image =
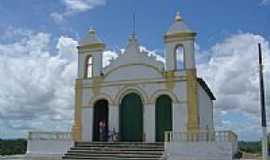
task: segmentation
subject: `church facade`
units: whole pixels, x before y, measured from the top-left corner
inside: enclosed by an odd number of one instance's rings
[[[213,104],[214,96],[203,79],[197,77],[196,69],[194,45],[196,37],[196,33],[189,29],[178,13],[172,25],[164,36],[165,54],[165,63],[157,60],[154,56],[151,56],[145,51],[140,50],[140,45],[135,34],[133,34],[129,37],[128,44],[123,54],[119,54],[119,57],[111,62],[108,66],[103,67],[103,53],[105,49],[105,44],[98,38],[95,30],[91,29],[85,39],[80,42],[78,48],[78,72],[75,89],[75,115],[72,133],[74,141],[84,141],[91,142],[100,140],[99,127],[101,121],[105,122],[106,132],[115,131],[119,141],[130,141],[153,142],[164,141],[164,134],[166,131],[177,132],[199,130],[210,130],[214,131],[213,116]]]

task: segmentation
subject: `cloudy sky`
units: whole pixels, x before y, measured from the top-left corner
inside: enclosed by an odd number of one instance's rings
[[[76,47],[80,38],[85,36],[89,27],[94,26],[97,30],[99,37],[108,45],[105,54],[105,64],[108,64],[110,59],[117,56],[117,51],[126,47],[128,36],[132,30],[132,12],[136,11],[136,30],[141,45],[162,60],[164,46],[162,37],[174,19],[175,13],[179,10],[186,23],[198,34],[196,45],[196,56],[199,75],[204,78],[214,93],[217,99],[215,103],[215,124],[217,129],[232,129],[238,134],[240,139],[247,140],[257,140],[260,136],[260,115],[258,85],[257,43],[262,42],[265,66],[264,70],[266,86],[267,105],[268,113],[270,113],[270,48],[269,44],[270,38],[270,0],[228,0],[224,1],[208,0],[173,0],[169,1],[155,0],[48,0],[0,0],[0,7],[0,107],[0,138],[13,138],[26,137],[28,130],[70,131],[73,118],[74,92],[74,80],[76,76]],[[269,126],[270,114],[267,115]]]

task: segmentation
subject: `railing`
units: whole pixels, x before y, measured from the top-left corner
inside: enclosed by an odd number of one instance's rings
[[[231,131],[198,131],[194,130],[196,131],[177,132],[165,132],[165,142],[226,142],[237,143],[237,135]]]
[[[28,136],[28,140],[71,140],[72,138],[72,136],[70,132],[29,132]]]
[[[233,146],[232,147],[233,154],[237,153],[238,149],[237,136],[234,132],[230,131],[206,131],[198,130],[200,131],[195,130],[194,131],[178,132],[165,132],[165,142],[168,143],[174,142],[175,143],[198,143],[202,142],[211,143],[229,143]]]

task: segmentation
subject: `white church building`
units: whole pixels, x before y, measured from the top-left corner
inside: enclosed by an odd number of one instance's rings
[[[194,45],[196,34],[186,26],[179,15],[164,37],[165,51],[165,64],[148,55],[148,53],[140,50],[140,44],[134,33],[130,36],[124,53],[120,55],[117,59],[113,60],[109,66],[103,68],[102,60],[105,44],[97,37],[95,29],[90,30],[86,38],[81,41],[78,48],[78,78],[76,81],[76,92],[75,121],[73,129],[74,139],[81,141],[98,141],[98,122],[104,119],[109,130],[115,130],[119,134],[119,141],[143,141],[147,142],[164,141],[164,131],[171,131],[176,132],[192,130],[214,130],[213,121],[213,101],[215,98],[203,79],[197,78],[196,71]]]
[[[165,47],[164,52],[165,63],[157,60],[155,56],[150,56],[146,51],[140,50],[140,44],[138,38],[134,33],[129,37],[127,46],[124,51],[106,67],[103,67],[103,56],[106,46],[97,36],[96,30],[90,29],[85,38],[80,41],[78,48],[78,71],[75,88],[75,111],[74,124],[72,128],[72,133],[60,133],[32,132],[29,134],[28,147],[28,156],[41,155],[57,155],[61,157],[75,144],[79,143],[96,144],[103,144],[107,142],[100,142],[100,128],[99,124],[102,120],[105,124],[106,133],[114,131],[118,138],[112,142],[108,140],[110,144],[124,144],[128,143],[133,144],[164,144],[164,152],[162,157],[165,159],[171,159],[192,158],[197,160],[218,159],[232,159],[232,155],[236,152],[237,148],[236,142],[237,138],[233,132],[229,131],[216,131],[214,127],[213,114],[213,103],[215,97],[203,79],[198,77],[196,67],[194,45],[196,38],[196,33],[191,30],[184,22],[181,16],[178,13],[175,20],[163,37]],[[50,144],[50,149],[44,149]]]

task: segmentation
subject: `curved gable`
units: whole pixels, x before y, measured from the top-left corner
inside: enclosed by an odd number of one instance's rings
[[[161,62],[157,60],[155,56],[148,56],[148,53],[144,51],[142,52],[140,51],[139,46],[136,40],[135,39],[131,39],[129,44],[124,54],[121,54],[116,60],[112,61],[110,65],[105,68],[104,69],[105,81],[112,81],[131,80],[150,79],[157,78],[161,78],[164,70],[164,64]]]
[[[160,69],[154,66],[147,64],[137,63],[133,63],[135,64],[131,64],[121,65],[117,67],[113,68],[109,70],[105,73],[105,81],[112,81],[131,80],[150,79],[157,78],[161,78],[162,76],[162,71],[160,71]]]

